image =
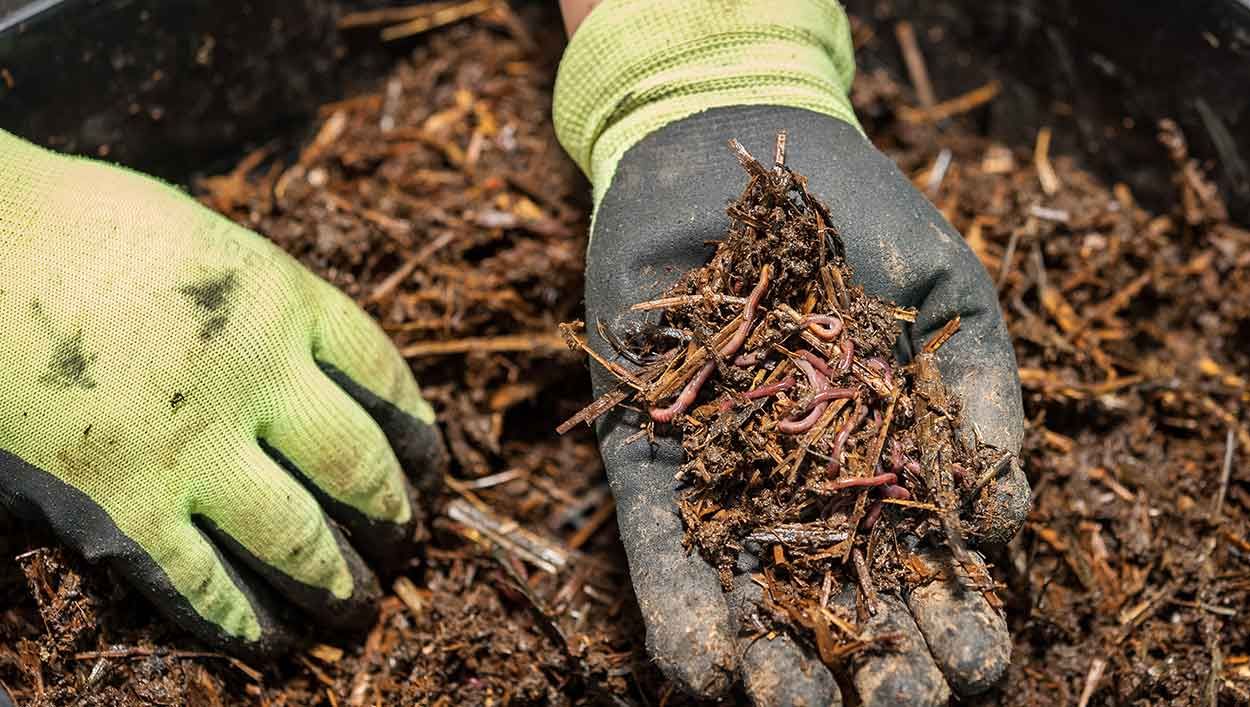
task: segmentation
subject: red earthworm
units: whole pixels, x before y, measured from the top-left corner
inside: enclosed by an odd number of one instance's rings
[[[961,464],[956,463],[952,463],[951,467],[954,480],[956,484],[962,485],[967,475],[967,472]]]
[[[654,408],[650,410],[650,416],[655,422],[666,423],[671,422],[675,417],[685,411],[696,398],[702,386],[716,368],[716,363],[713,359],[703,365],[696,374],[686,385],[671,405],[664,408]]]
[[[819,371],[827,377],[832,377],[836,374],[830,367],[826,361],[808,349],[803,349],[796,352],[809,362]]]
[[[865,361],[865,365],[869,367],[877,370],[888,387],[893,387],[893,376],[889,366],[885,361],[878,357],[874,357]]]
[[[901,500],[909,500],[911,496],[910,492],[905,488],[898,485],[892,484],[881,487],[881,493],[883,497]],[[879,500],[876,500],[870,508],[865,517],[864,524],[866,529],[871,529],[875,524],[884,508],[884,504]]]
[[[873,502],[865,516],[863,523],[866,530],[871,530],[875,525],[878,520],[883,509],[882,501],[878,500]]]
[[[704,364],[697,373],[686,385],[672,404],[664,408],[652,409],[649,414],[654,421],[662,423],[670,422],[689,407],[697,397],[700,390],[717,366],[714,358]],[[735,354],[747,338],[755,317],[755,311],[769,284],[772,266],[766,265],[761,270],[759,283],[752,290],[743,311],[743,321],[738,330],[718,353],[721,358],[727,358]]]
[[[809,314],[801,318],[800,323],[816,336],[825,341],[833,341],[842,332],[843,324],[841,318],[833,315]]]
[[[771,396],[791,388],[795,385],[795,380],[792,376],[788,376],[779,381],[771,384],[763,385],[751,390],[741,393],[742,397],[748,400]],[[729,410],[733,407],[733,398],[728,397],[721,401],[720,408],[722,412]]]
[[[841,356],[838,362],[838,366],[839,370],[844,372],[850,369],[854,354],[854,343],[849,339],[844,339],[842,347]]]
[[[795,385],[795,380],[792,376],[788,376],[780,381],[770,384],[764,385],[748,391],[742,394],[746,399],[753,399],[770,396],[789,389]]]
[[[738,330],[734,335],[722,348],[719,353],[722,358],[727,358],[735,354],[745,341],[754,322],[755,314],[758,305],[769,285],[771,273],[771,266],[765,265],[761,270],[759,282],[753,289],[747,300],[743,313],[743,321]]]
[[[839,399],[847,399],[855,397],[859,393],[859,388],[831,388],[817,394],[811,401],[812,405]]]
[[[890,450],[890,471],[897,473],[901,471],[904,461],[904,455],[902,445],[895,440],[891,439]]]
[[[827,470],[830,476],[836,475],[840,469],[840,456],[845,443],[853,431],[866,418],[868,410],[867,406],[861,406],[859,410],[836,434],[830,454],[831,460]]]
[[[881,490],[882,495],[887,498],[902,500],[909,500],[911,496],[910,492],[904,487],[893,483],[892,485],[884,486]]]
[[[870,477],[862,477],[838,479],[826,484],[826,489],[830,491],[838,491],[850,488],[883,486],[894,485],[897,480],[897,476],[892,473],[884,473]]]
[[[759,361],[759,352],[753,352],[740,355],[733,360],[733,365],[737,367],[747,368],[756,365]]]
[[[813,404],[805,417],[797,420],[793,418],[781,421],[776,429],[787,434],[798,434],[809,430],[817,421],[828,405],[827,401]],[[826,377],[821,373],[808,360],[801,358],[795,360],[795,365],[804,372],[812,389],[818,395],[826,391],[829,385]]]

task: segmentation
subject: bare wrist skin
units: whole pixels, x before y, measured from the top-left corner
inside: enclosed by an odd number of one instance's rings
[[[567,34],[571,37],[583,20],[595,6],[599,4],[600,0],[560,0],[560,6]]]

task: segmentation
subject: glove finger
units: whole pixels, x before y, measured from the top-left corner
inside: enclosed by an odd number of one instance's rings
[[[421,517],[421,507],[412,501],[416,498],[382,429],[349,394],[323,373],[309,359],[298,374],[281,410],[263,432],[261,444],[265,452],[304,484],[329,515],[344,526],[357,546],[377,563],[401,563],[411,556],[416,523]]]
[[[828,204],[832,226],[842,237],[849,263],[854,267],[856,281],[867,293],[918,309],[917,319],[903,339],[903,349],[912,353],[957,315],[961,320],[961,330],[938,351],[937,362],[946,383],[964,403],[964,432],[970,441],[974,433],[983,442],[1014,453],[1019,451],[1023,433],[1023,409],[1014,350],[999,307],[996,290],[986,270],[961,236],[885,155],[874,148],[860,132],[848,124],[798,109],[775,109],[769,114],[742,108],[737,115],[739,132],[753,136],[747,147],[765,155],[782,117],[788,130],[788,164],[797,172],[809,176],[809,189]],[[1027,481],[1017,467],[997,480],[985,499],[995,521],[982,539],[1003,540],[1010,538],[1023,522],[1029,500]]]
[[[26,520],[45,523],[62,542],[80,552],[90,562],[104,561],[159,609],[168,619],[208,643],[240,656],[270,657],[289,650],[296,638],[290,626],[281,620],[273,596],[263,582],[222,553],[185,517],[164,518],[155,513],[144,520],[161,526],[155,544],[147,548],[140,545],[109,514],[82,491],[0,449],[0,494],[6,507]]]
[[[408,365],[381,328],[347,296],[318,278],[315,286],[319,293],[320,319],[313,344],[313,356],[326,374],[355,400],[376,421],[408,476],[422,493],[429,494],[440,488],[448,463],[448,456],[431,407],[423,397]]]
[[[638,604],[645,622],[647,649],[666,675],[686,691],[699,696],[718,697],[728,690],[736,663],[734,633],[730,623],[729,610],[715,571],[696,553],[687,553],[683,546],[684,529],[676,508],[673,476],[682,450],[673,440],[661,441],[654,453],[645,439],[625,445],[621,444],[638,429],[638,420],[624,421],[625,415],[614,415],[600,428],[600,443],[617,507],[617,517]]]
[[[229,488],[228,498],[194,505],[193,514],[197,522],[223,547],[250,569],[265,579],[277,592],[327,626],[352,629],[366,626],[376,614],[376,603],[381,594],[377,579],[338,530],[331,525],[312,495],[257,445],[247,445],[236,464],[237,473],[210,480],[211,486],[200,491],[196,498],[210,498],[224,486]]]
[[[1004,617],[989,605],[982,593],[964,588],[972,583],[964,569],[959,567],[948,553],[929,551],[920,554],[920,558],[931,570],[941,574],[938,579],[912,590],[907,597],[907,603],[935,661],[956,693],[962,696],[978,695],[990,688],[1004,673],[1010,660],[1011,640]]]
[[[996,304],[992,311],[979,316],[962,313],[961,331],[949,340],[937,353],[938,368],[946,385],[962,403],[962,435],[970,447],[978,442],[1015,454],[1019,452],[1024,431],[1020,386],[1014,353]],[[975,513],[976,541],[982,544],[1001,544],[1011,539],[1025,522],[1031,499],[1030,487],[1020,464],[1014,458],[980,493],[972,505]],[[982,297],[994,297],[992,286],[979,262],[963,264],[965,269],[935,290],[926,301],[913,332],[917,347],[956,315],[955,311],[939,304],[950,299],[939,291],[953,287],[988,290]],[[959,241],[967,259],[976,260],[970,251]]]
[[[756,707],[805,706],[840,706],[842,702],[840,690],[833,676],[825,665],[784,634],[773,638],[743,639],[740,670],[747,695]],[[735,624],[742,626],[750,623],[747,618],[761,599],[762,589],[744,573],[735,578],[735,586],[729,601]]]
[[[866,629],[871,636],[892,636],[894,640],[880,650],[860,655],[852,660],[851,680],[862,703],[868,707],[901,706],[927,707],[947,704],[950,697],[950,689],[930,654],[928,647],[907,607],[899,598],[889,595],[878,596],[876,615],[868,617]],[[854,611],[856,606],[856,590],[852,587],[842,593],[836,601],[845,608]]]
[[[842,704],[839,688],[828,669],[820,661],[808,656],[790,637],[782,635],[773,639],[761,638],[750,643],[743,653],[741,670],[747,695],[757,707],[809,707],[826,706],[835,707]]]

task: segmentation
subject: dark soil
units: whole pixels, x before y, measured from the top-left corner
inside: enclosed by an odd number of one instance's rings
[[[0,679],[21,705],[220,704],[311,705],[565,703],[682,704],[646,658],[594,439],[584,427],[559,438],[550,429],[590,401],[581,358],[565,350],[555,325],[580,316],[588,189],[556,145],[550,124],[550,90],[561,39],[553,16],[518,19],[495,11],[431,33],[370,92],[326,107],[315,130],[248,156],[234,173],[201,184],[206,203],[273,239],[366,306],[396,339],[438,410],[456,462],[426,554],[395,579],[378,622],[364,640],[321,635],[311,649],[272,665],[247,665],[213,654],[161,620],[112,574],[59,549],[35,529],[9,527],[0,538],[0,567]],[[1016,345],[1025,393],[1027,434],[1022,457],[1036,495],[1026,529],[993,560],[1016,647],[1006,681],[978,704],[1246,704],[1250,696],[1250,477],[1243,462],[1250,447],[1250,232],[1227,222],[1199,167],[1184,155],[1183,136],[1164,126],[1158,159],[1175,161],[1176,202],[1164,212],[1146,212],[1125,188],[1100,182],[1062,154],[1035,160],[1033,145],[1004,146],[981,137],[968,115],[935,126],[902,109],[917,105],[906,84],[864,65],[852,96],[869,133],[966,236],[996,282]]]

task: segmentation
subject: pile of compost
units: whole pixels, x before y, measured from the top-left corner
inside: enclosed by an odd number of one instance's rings
[[[572,419],[586,422],[622,403],[648,410],[650,421],[636,437],[677,429],[686,455],[677,477],[683,484],[678,502],[689,540],[719,572],[725,591],[730,592],[741,552],[759,558],[769,621],[808,640],[832,668],[852,652],[874,645],[879,640],[856,628],[855,615],[843,617],[835,634],[824,617],[831,595],[856,584],[868,613],[875,613],[878,591],[906,591],[932,579],[913,549],[930,537],[950,548],[973,585],[998,605],[991,576],[981,560],[966,549],[966,540],[980,538],[991,515],[977,512],[987,483],[1009,466],[1014,455],[963,438],[957,400],[942,384],[935,353],[960,327],[956,317],[925,343],[911,365],[901,366],[892,356],[901,321],[914,322],[917,312],[866,294],[858,285],[826,207],[806,189],[806,179],[785,167],[785,133],[779,134],[771,170],[731,139],[730,145],[749,180],[739,199],[726,209],[732,223],[707,265],[688,271],[661,298],[633,305],[635,311],[663,310],[657,326],[623,341],[601,322],[595,324],[616,349],[615,359],[633,362],[634,370],[596,355],[620,384]],[[578,334],[581,322],[563,327],[572,347],[590,350]]]
[[[567,351],[556,325],[580,317],[588,188],[556,144],[550,122],[550,91],[561,40],[553,8],[517,18],[501,4],[470,2],[476,15],[429,32],[368,91],[327,106],[315,125],[250,153],[233,172],[201,183],[204,202],[279,243],[369,309],[402,348],[437,409],[455,460],[430,544],[400,577],[391,577],[379,620],[364,639],[319,635],[307,650],[273,664],[250,665],[213,653],[165,623],[124,583],[25,526],[0,531],[0,681],[22,705],[309,705],[573,703],[688,704],[647,659],[594,437],[583,427],[558,438],[551,427],[581,410],[592,398],[581,357]],[[1159,161],[1175,165],[1175,202],[1148,211],[1122,186],[1101,181],[1047,145],[1001,145],[980,135],[974,109],[992,91],[936,111],[922,107],[907,84],[874,67],[874,54],[897,52],[892,39],[857,30],[861,67],[852,98],[868,134],[932,199],[967,240],[997,283],[1021,368],[1027,427],[1021,459],[1034,488],[1034,508],[1022,533],[991,560],[1014,642],[1012,665],[1002,684],[975,704],[1245,704],[1250,692],[1250,481],[1244,460],[1250,447],[1250,232],[1230,222],[1176,129],[1162,125]],[[879,344],[896,315],[863,318],[838,306],[860,361],[881,357],[895,380],[907,378]],[[934,511],[908,508],[924,488],[885,468],[913,497],[884,504],[882,529],[935,517]],[[790,419],[781,396],[730,403],[732,412],[763,405],[753,418]],[[785,394],[785,405],[810,405],[805,372]],[[850,434],[844,465],[870,442],[862,427]],[[772,348],[750,374],[796,360]],[[737,272],[729,283],[758,284],[757,269]],[[868,511],[884,492],[852,491]],[[821,346],[800,334],[787,351]],[[872,568],[884,588],[892,575]],[[830,463],[813,455],[809,469]]]

